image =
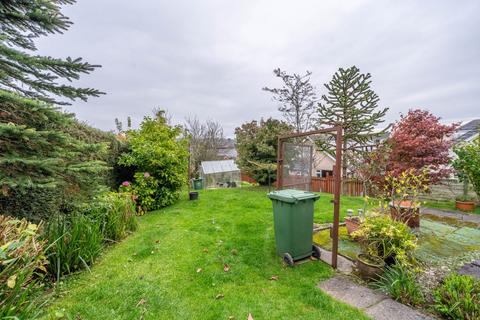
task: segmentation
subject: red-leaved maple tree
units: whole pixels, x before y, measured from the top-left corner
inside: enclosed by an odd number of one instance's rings
[[[416,109],[408,111],[407,115],[402,115],[400,120],[394,124],[392,133],[390,137],[391,151],[388,165],[388,169],[393,175],[397,175],[409,169],[420,170],[427,168],[429,172],[429,179],[432,184],[439,182],[442,178],[446,178],[452,173],[452,169],[448,165],[451,159],[449,152],[452,142],[451,137],[455,132],[459,124],[455,123],[448,125],[439,123],[440,118],[425,110]]]

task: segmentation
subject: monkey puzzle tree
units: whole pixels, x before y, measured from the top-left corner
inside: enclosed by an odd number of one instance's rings
[[[342,175],[346,178],[349,159],[349,154],[356,151],[360,147],[370,144],[373,138],[377,135],[382,135],[387,129],[375,133],[374,130],[378,125],[384,122],[384,117],[389,108],[378,108],[379,96],[370,88],[371,80],[371,75],[361,73],[357,67],[353,66],[346,69],[340,68],[333,76],[332,80],[325,86],[329,93],[322,96],[322,101],[318,103],[317,114],[317,126],[321,128],[323,127],[342,126],[344,130],[343,141],[343,152]],[[321,148],[332,149],[334,141],[327,138]]]
[[[77,98],[85,100],[90,96],[98,96],[102,92],[91,88],[78,88],[59,82],[59,80],[66,80],[70,82],[79,78],[81,73],[89,73],[99,66],[90,64],[79,58],[70,58],[62,59],[46,56],[34,55],[30,53],[37,50],[34,41],[38,37],[50,34],[62,33],[68,29],[72,23],[61,11],[61,5],[74,4],[75,0],[33,0],[29,1],[11,0],[1,0],[0,8],[0,88],[17,91],[27,97],[34,98],[50,102],[58,102],[48,94],[73,100]]]

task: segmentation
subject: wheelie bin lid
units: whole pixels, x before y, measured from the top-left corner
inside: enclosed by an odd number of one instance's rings
[[[271,199],[278,200],[284,202],[291,203],[295,203],[302,200],[306,200],[311,199],[314,201],[318,200],[320,197],[320,195],[315,193],[304,191],[292,189],[286,189],[284,190],[274,191],[269,193],[268,196]]]

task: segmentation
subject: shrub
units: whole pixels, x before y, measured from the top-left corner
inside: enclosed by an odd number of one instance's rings
[[[68,216],[64,215],[58,215],[49,220],[45,229],[45,236],[50,244],[47,251],[49,262],[48,269],[51,274],[56,276],[58,280],[61,276],[89,266],[99,254],[102,247],[103,237],[101,226],[101,221],[89,216],[77,213]]]
[[[18,220],[6,216],[0,215],[0,318],[11,318],[30,319],[35,318],[38,312],[38,292],[41,288],[41,281],[46,271],[45,266],[47,261],[44,254],[45,242],[39,239],[39,226],[32,224],[25,220]]]
[[[387,266],[384,272],[372,285],[379,290],[387,293],[394,299],[404,304],[415,305],[423,304],[424,298],[419,285],[416,281],[416,277],[414,273],[401,265],[395,265],[391,267]]]
[[[459,174],[459,177],[465,184],[467,187],[469,182],[473,184],[474,190],[478,197],[480,197],[480,138],[476,138],[473,142],[466,144],[462,144],[454,148],[454,151],[457,157],[452,164]]]
[[[175,202],[179,198],[181,189],[187,184],[188,150],[188,140],[184,136],[184,132],[181,127],[168,125],[163,111],[158,111],[155,118],[145,117],[139,130],[131,130],[127,132],[127,139],[129,143],[129,152],[123,154],[119,160],[119,164],[129,167],[134,167],[138,170],[134,177],[134,190],[142,207],[146,210],[152,210],[161,208],[169,205]]]
[[[285,122],[271,118],[265,120],[248,122],[243,124],[235,129],[236,145],[238,153],[238,158],[237,162],[240,169],[254,179],[261,185],[268,185],[270,176],[272,184],[276,179],[276,171],[269,168],[268,165],[276,165],[277,159],[278,136],[292,132],[292,127]]]
[[[442,285],[435,290],[433,295],[435,303],[434,308],[442,315],[449,319],[468,319],[466,320],[480,319],[480,281],[477,280],[470,276],[454,274],[452,274],[443,280]]]
[[[383,258],[387,263],[395,261],[399,264],[405,266],[410,266],[414,260],[412,253],[416,247],[417,239],[408,226],[401,222],[392,220],[389,216],[383,215],[367,217],[358,230],[352,233],[353,237],[360,240],[365,247],[368,254]]]

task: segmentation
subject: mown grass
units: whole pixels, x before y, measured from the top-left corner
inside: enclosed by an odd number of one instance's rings
[[[367,319],[361,312],[332,299],[315,286],[318,282],[331,276],[333,272],[329,266],[321,262],[313,261],[291,268],[286,267],[275,253],[275,248],[271,204],[264,189],[243,189],[201,191],[200,200],[193,202],[185,200],[163,210],[149,213],[140,218],[139,230],[125,240],[107,250],[91,270],[71,277],[51,296],[52,300],[45,317],[51,319],[65,318],[70,319],[246,319],[249,313],[255,319]],[[323,195],[316,206],[315,221],[331,221],[333,206],[329,201],[331,196]],[[343,215],[347,208],[362,207],[362,199],[345,198],[342,207]],[[278,280],[271,280],[274,275]]]

